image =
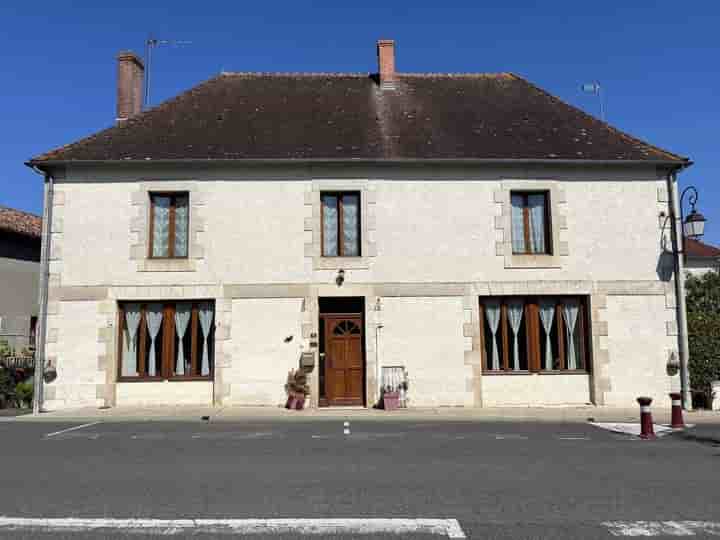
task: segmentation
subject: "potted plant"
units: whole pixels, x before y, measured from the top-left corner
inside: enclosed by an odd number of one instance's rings
[[[383,409],[388,410],[394,410],[399,408],[400,393],[398,388],[394,388],[389,385],[383,389],[382,398],[383,396]]]
[[[302,370],[291,370],[288,375],[287,381],[285,387],[287,398],[285,406],[287,409],[302,410],[304,407],[306,399],[310,392],[309,386],[307,382],[307,374]]]

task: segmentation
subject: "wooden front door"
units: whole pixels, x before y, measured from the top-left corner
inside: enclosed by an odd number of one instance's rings
[[[362,318],[358,315],[325,315],[325,387],[326,397],[329,405],[363,405],[364,374]]]

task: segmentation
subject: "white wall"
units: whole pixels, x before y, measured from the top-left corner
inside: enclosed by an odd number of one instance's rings
[[[213,401],[213,383],[206,381],[186,381],[180,382],[164,381],[162,382],[129,382],[117,384],[116,397],[118,406],[145,405],[201,405],[210,406]]]
[[[429,297],[424,298],[384,298],[383,303],[381,336],[379,342],[380,361],[382,365],[405,366],[408,372],[409,388],[409,405],[413,407],[434,406],[473,406],[473,390],[469,383],[473,370],[464,363],[465,340],[462,335],[463,319],[462,298]]]
[[[606,395],[607,405],[630,407],[637,407],[637,397],[648,396],[654,398],[653,406],[664,407],[669,405],[670,401],[668,393],[680,390],[672,385],[677,383],[678,377],[668,377],[666,368],[669,350],[677,346],[676,336],[666,336],[665,322],[666,310],[663,296],[609,296],[607,301],[609,368],[611,390]]]
[[[53,396],[47,403],[49,409],[66,404],[79,405],[96,405],[101,403],[96,397],[96,385],[105,382],[104,372],[98,370],[98,358],[105,349],[105,345],[98,342],[98,330],[105,325],[106,320],[99,312],[97,302],[85,301],[60,302],[58,314],[49,318],[53,327],[56,340],[48,343],[48,357],[55,357],[58,375],[55,381],[46,386]]]
[[[371,257],[368,270],[352,270],[353,277],[364,282],[551,280],[657,280],[656,268],[660,252],[658,189],[665,185],[651,169],[620,172],[576,170],[443,169],[439,167],[412,172],[375,168],[345,171],[343,178],[371,183],[375,195],[373,231],[367,231],[377,245],[377,257]],[[130,233],[133,214],[132,198],[139,188],[136,180],[149,178],[147,171],[139,170],[113,174],[96,169],[76,171],[57,183],[63,201],[61,230],[53,238],[60,254],[54,268],[61,273],[63,286],[154,284],[158,285],[230,283],[291,283],[332,280],[333,272],[314,270],[304,254],[304,245],[312,241],[312,234],[305,229],[306,220],[321,218],[309,215],[305,199],[314,179],[325,177],[321,167],[309,173],[300,167],[275,174],[249,169],[220,172],[202,169],[192,178],[205,202],[199,210],[205,225],[200,242],[204,255],[194,272],[139,272],[135,261],[130,261],[130,247],[138,233]],[[500,208],[492,195],[509,178],[536,178],[538,182],[555,182],[565,192],[567,203],[562,205],[567,217],[567,229],[561,229],[561,238],[568,243],[569,256],[561,258],[561,268],[506,270],[503,256],[496,254],[494,220]],[[177,183],[180,172],[159,169],[151,177],[156,185],[165,179]]]
[[[302,335],[301,336],[302,299],[237,299],[232,302],[232,367],[225,373],[226,380],[231,383],[230,400],[234,404],[278,406],[284,405],[286,398],[284,387],[289,370],[298,368],[301,351]],[[285,339],[293,335],[292,341],[286,343]]]
[[[482,375],[482,396],[483,406],[514,406],[563,405],[586,405],[590,403],[590,379],[588,375],[531,374],[533,375]]]
[[[316,270],[306,247],[313,244],[312,224],[319,219],[307,202],[320,181],[359,182],[373,195],[373,219],[366,232],[376,247],[376,257],[368,254],[366,268],[347,268],[345,291],[355,286],[371,301],[373,286],[408,283],[456,285],[463,291],[478,283],[574,282],[582,285],[568,292],[590,293],[587,283],[603,281],[658,282],[657,266],[660,249],[659,211],[667,208],[662,191],[665,185],[653,168],[596,169],[453,167],[344,167],[227,168],[154,166],[105,169],[70,166],[67,178],[58,178],[51,269],[54,294],[70,288],[74,299],[89,286],[107,286],[111,299],[147,298],[148,289],[157,298],[186,298],[198,289],[214,291],[201,297],[222,298],[224,285],[305,285],[314,290],[334,286],[336,270]],[[472,367],[464,362],[471,345],[463,334],[463,297],[426,297],[416,288],[417,297],[385,297],[382,316],[384,326],[380,346],[381,362],[406,365],[410,374],[412,406],[473,405]],[[232,298],[230,339],[222,345],[230,366],[222,369],[222,385],[230,385],[229,403],[279,406],[286,400],[283,387],[288,370],[298,365],[304,320],[300,298]],[[609,351],[611,387],[607,395],[608,404],[632,406],[639,390],[664,394],[666,349],[676,347],[675,338],[667,336],[665,296],[608,296],[609,337],[602,338]],[[508,180],[523,180],[553,184],[564,193],[562,240],[569,249],[557,268],[505,268],[505,257],[496,251],[503,232],[496,228],[500,209],[496,194]],[[131,258],[131,245],[138,243],[136,198],[141,182],[191,182],[197,188],[190,221],[202,225],[198,240],[202,254],[193,271],[139,271],[138,261]],[[94,384],[103,382],[97,368],[98,331],[107,321],[97,314],[97,302],[61,302],[48,328],[57,331],[57,342],[48,344],[48,353],[57,355],[61,376],[57,384],[57,398],[91,403],[95,398]],[[482,396],[485,404],[535,404],[586,403],[588,394],[587,380],[579,376],[483,377]],[[122,386],[117,398],[139,400],[137,393],[150,391]],[[199,388],[190,399],[205,400],[206,387]]]

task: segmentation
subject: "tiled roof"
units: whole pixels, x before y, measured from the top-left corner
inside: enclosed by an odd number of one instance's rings
[[[160,105],[104,131],[36,157],[31,163],[54,161],[100,161],[291,159],[465,159],[536,160],[669,161],[683,163],[686,159],[624,133],[566,103],[514,74],[398,74],[394,90],[381,89],[374,74],[223,73]]]
[[[42,227],[42,218],[36,215],[18,210],[0,206],[0,231],[8,231],[28,236],[40,238]]]
[[[684,238],[684,248],[686,256],[690,257],[709,258],[716,258],[720,257],[720,248],[695,240],[688,238]]]

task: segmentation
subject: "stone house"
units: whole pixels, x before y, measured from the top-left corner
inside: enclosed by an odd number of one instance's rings
[[[4,341],[18,353],[27,348],[34,347],[35,339],[35,329],[38,313],[38,284],[40,272],[41,218],[35,215],[14,209],[0,206],[0,341]]]
[[[700,241],[687,238],[684,242],[685,269],[688,274],[699,276],[711,271],[716,272],[720,272],[720,248]]]
[[[386,370],[401,367],[409,374],[409,406],[579,405],[635,406],[635,397],[648,393],[662,405],[679,383],[666,369],[670,353],[678,348],[674,288],[664,269],[662,227],[677,173],[691,162],[603,123],[514,74],[413,74],[396,72],[394,42],[378,41],[379,73],[223,73],[149,110],[141,111],[143,62],[131,52],[119,54],[117,120],[115,126],[32,159],[29,164],[47,173],[52,221],[46,355],[59,374],[45,389],[46,408],[80,405],[205,404],[278,406],[286,401],[283,387],[289,369],[308,364],[312,406],[373,406]]]

